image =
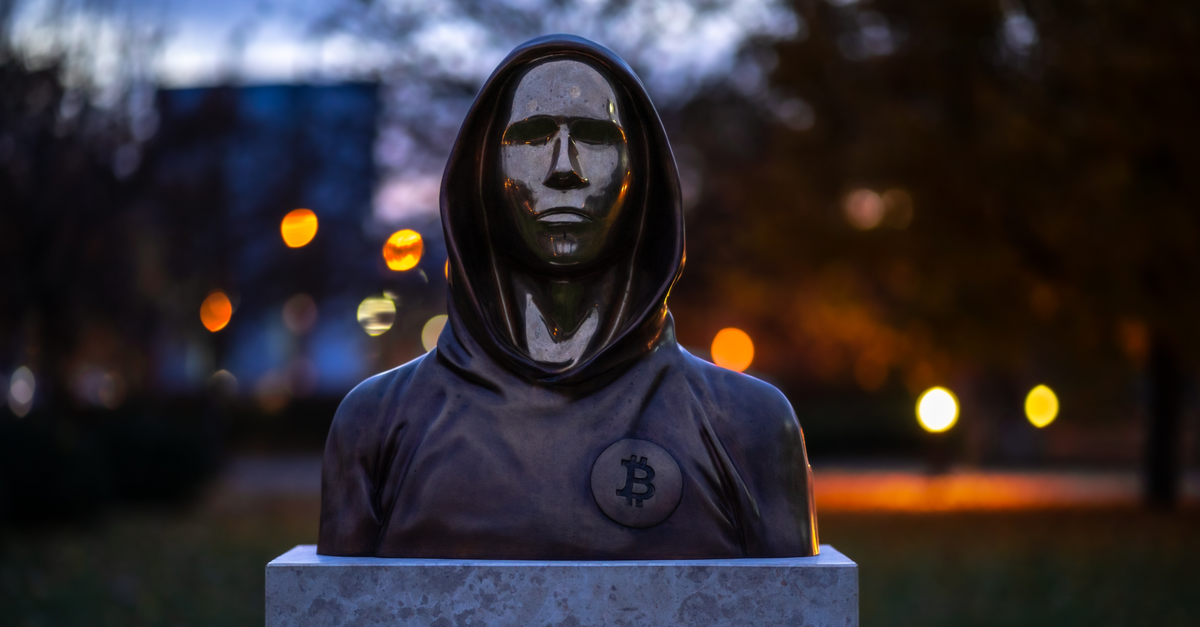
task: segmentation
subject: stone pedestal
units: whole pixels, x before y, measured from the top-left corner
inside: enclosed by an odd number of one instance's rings
[[[268,627],[422,625],[515,625],[540,627],[544,625],[773,625],[858,627],[858,565],[830,546],[822,544],[820,556],[807,558],[645,561],[508,561],[357,558],[316,556],[315,545],[300,545],[269,563],[266,568],[266,623]]]

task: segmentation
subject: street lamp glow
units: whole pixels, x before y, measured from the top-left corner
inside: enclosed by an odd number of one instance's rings
[[[361,302],[357,310],[357,320],[367,334],[373,337],[381,335],[387,331],[393,326],[396,316],[396,310],[395,303],[389,298],[385,296],[378,297],[368,297]]]
[[[1056,395],[1048,386],[1038,385],[1031,390],[1025,399],[1025,413],[1030,423],[1039,428],[1043,428],[1051,423],[1056,419],[1059,409],[1059,402]]]
[[[396,271],[404,271],[415,267],[420,260],[423,252],[423,242],[420,234],[413,230],[405,229],[393,233],[388,239],[383,248],[383,256],[389,269]]]
[[[443,314],[434,316],[426,322],[423,327],[421,335],[423,348],[428,352],[436,346],[441,333],[448,320],[448,316]]]
[[[312,241],[318,231],[318,219],[314,212],[308,209],[297,209],[288,213],[281,222],[281,234],[286,246],[293,248],[302,247]]]
[[[740,372],[746,370],[752,362],[754,357],[754,345],[748,334],[738,328],[726,328],[719,331],[714,338],[711,349],[713,363],[724,368]]]
[[[957,399],[949,390],[941,387],[934,387],[924,392],[917,401],[917,416],[920,424],[927,431],[933,433],[943,432],[949,429],[956,423],[959,411]]]
[[[221,291],[214,291],[205,298],[200,309],[200,318],[205,328],[214,333],[221,330],[230,322],[233,311],[232,303],[226,294]]]

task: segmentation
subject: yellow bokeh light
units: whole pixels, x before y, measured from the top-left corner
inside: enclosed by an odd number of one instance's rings
[[[381,335],[390,329],[394,323],[396,316],[396,310],[395,303],[388,297],[368,297],[361,302],[357,310],[357,320],[367,334],[373,337]]]
[[[754,347],[751,338],[742,330],[735,328],[726,328],[719,331],[714,338],[711,349],[713,363],[722,367],[739,372],[745,371],[753,361],[754,355]]]
[[[226,294],[221,291],[215,291],[208,295],[200,307],[200,318],[205,328],[212,332],[221,331],[230,321],[233,310],[232,303]]]
[[[314,212],[308,209],[297,209],[288,213],[281,222],[281,234],[286,246],[293,248],[302,247],[312,241],[318,231],[318,219]]]
[[[423,348],[428,352],[433,349],[437,344],[438,339],[448,320],[448,315],[436,315],[426,322],[423,327],[421,335]]]
[[[1050,424],[1056,419],[1059,409],[1059,402],[1056,395],[1048,386],[1038,385],[1031,390],[1025,399],[1025,412],[1028,419],[1034,426],[1041,428]]]
[[[956,423],[959,411],[957,399],[949,390],[941,387],[934,387],[924,392],[917,401],[917,416],[920,424],[927,431],[935,433],[943,432],[949,429]]]
[[[388,239],[383,248],[383,256],[389,269],[396,271],[404,271],[415,267],[420,260],[423,252],[423,242],[420,234],[413,230],[405,229],[393,233]]]

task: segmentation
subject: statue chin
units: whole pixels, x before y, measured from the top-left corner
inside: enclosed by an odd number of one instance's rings
[[[560,231],[555,233],[543,234],[539,238],[539,243],[543,249],[547,253],[552,264],[557,265],[574,265],[589,260],[585,257],[593,257],[582,254],[584,248],[575,234]]]
[[[603,258],[604,246],[608,230],[607,225],[594,223],[560,223],[548,224],[536,222],[522,230],[522,242],[532,255],[532,262],[547,269],[562,268],[560,269],[585,267]]]
[[[624,197],[622,179],[618,178],[614,189],[605,189],[585,200],[580,208],[568,207],[540,208],[535,200],[526,192],[528,184],[508,179],[505,184],[502,205],[505,215],[502,219],[503,229],[508,231],[508,254],[534,269],[547,270],[572,268],[587,271],[591,264],[607,259],[618,244]]]
[[[508,231],[504,239],[508,241],[505,252],[531,270],[549,271],[570,269],[587,272],[593,263],[605,261],[617,245],[622,199],[594,198],[600,202],[585,202],[583,209],[565,208],[553,208],[540,211],[527,209],[533,204],[519,194],[524,185],[510,181],[504,188],[517,191],[513,194],[505,194],[502,205],[506,214],[502,222],[502,229]]]

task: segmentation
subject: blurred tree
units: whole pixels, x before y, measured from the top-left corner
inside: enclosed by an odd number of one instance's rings
[[[79,68],[88,62],[88,46],[56,39],[52,29],[36,52],[14,46],[9,25],[16,2],[0,0],[0,268],[0,360],[5,376],[23,364],[37,377],[31,412],[0,413],[0,520],[85,515],[109,498],[174,498],[185,494],[212,470],[211,441],[194,419],[204,406],[147,408],[145,403],[126,403],[120,412],[97,413],[119,407],[127,397],[137,397],[147,377],[148,348],[159,330],[159,294],[146,279],[146,249],[164,239],[137,199],[146,142],[154,131],[153,91],[123,74],[105,91]]]
[[[514,44],[543,32],[573,31],[613,46],[646,77],[672,133],[688,205],[691,264],[672,300],[683,342],[703,347],[722,326],[741,326],[761,341],[753,368],[793,390],[842,388],[902,395],[945,381],[968,389],[963,399],[1019,418],[1022,391],[1052,374],[1071,419],[1096,422],[1130,415],[1131,373],[1149,378],[1146,428],[1147,496],[1169,504],[1178,490],[1180,414],[1197,347],[1198,221],[1194,211],[1197,153],[1198,8],[1180,2],[1156,7],[1131,2],[936,0],[915,5],[892,0],[797,0],[793,13],[776,1],[562,2],[401,4],[369,1],[342,3],[318,29],[379,42],[385,120],[377,150],[383,171],[415,178],[396,189],[431,214],[442,160],[479,82]],[[132,89],[95,99],[79,60],[89,49],[76,43],[39,58],[15,54],[6,37],[14,0],[0,2],[0,265],[0,329],[8,362],[33,364],[52,405],[65,399],[79,347],[104,337],[110,346],[146,346],[155,329],[195,323],[195,304],[207,289],[228,283],[232,232],[219,188],[223,162],[206,158],[214,135],[245,135],[268,153],[284,142],[241,132],[233,90],[209,92],[196,119],[151,141],[157,118],[152,89]],[[247,183],[284,211],[303,201],[295,182],[309,176],[305,168],[279,169],[281,187]],[[178,148],[160,196],[145,187],[163,142]],[[277,280],[263,307],[300,285]],[[276,227],[263,213],[249,230],[264,234]]]
[[[755,64],[756,58],[736,55],[739,48],[752,39],[760,44],[794,36],[805,28],[784,0],[534,0],[530,2],[499,2],[476,0],[401,3],[373,0],[333,2],[327,16],[314,29],[323,36],[351,37],[360,44],[372,43],[379,47],[377,70],[384,110],[377,153],[383,181],[376,218],[397,224],[423,218],[436,223],[439,182],[446,158],[463,118],[482,82],[514,47],[536,36],[565,32],[589,38],[612,48],[637,71],[661,110],[674,108],[714,85],[729,84],[734,69],[753,88],[762,82],[763,70]]]
[[[122,136],[117,120],[88,105],[81,93],[69,91],[62,81],[64,63],[52,58],[36,65],[16,53],[4,42],[0,42],[0,239],[0,263],[6,270],[0,277],[0,328],[5,329],[4,338],[18,344],[5,347],[6,358],[19,364],[27,358],[39,376],[41,396],[49,406],[63,401],[68,389],[66,372],[71,352],[89,329],[106,334],[122,324],[137,330],[140,320],[115,315],[129,304],[124,278],[130,271],[121,225],[109,212],[121,193],[112,160]],[[91,277],[86,283],[75,280],[82,271]]]
[[[1200,163],[1200,91],[1200,4],[1091,3],[1084,0],[899,2],[891,0],[801,1],[795,7],[810,26],[811,38],[775,45],[778,61],[767,93],[756,106],[733,99],[700,100],[684,112],[682,130],[704,157],[706,193],[688,235],[697,254],[688,271],[717,289],[683,289],[680,298],[691,306],[736,312],[791,343],[764,351],[761,368],[791,380],[850,381],[873,391],[898,371],[912,393],[950,377],[999,376],[1018,383],[1053,373],[1069,382],[1073,411],[1094,420],[1121,413],[1120,390],[1129,390],[1130,364],[1149,367],[1151,401],[1146,422],[1146,498],[1157,505],[1175,502],[1180,468],[1182,375],[1200,347],[1200,215],[1195,211]],[[702,337],[716,329],[681,329],[681,337]]]

